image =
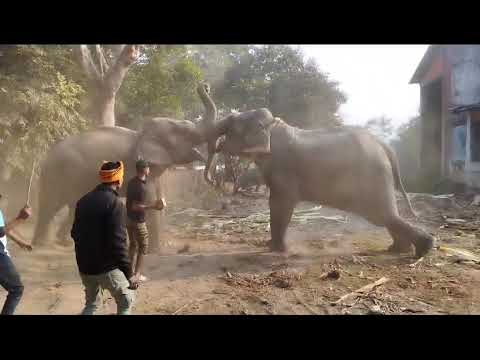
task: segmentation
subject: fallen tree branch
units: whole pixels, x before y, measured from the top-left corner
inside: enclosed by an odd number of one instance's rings
[[[377,287],[382,285],[389,281],[391,279],[384,277],[382,277],[382,278],[359,289],[347,294],[343,296],[338,300],[332,303],[332,305],[336,305],[341,303],[345,300],[351,297],[357,296],[369,293]]]

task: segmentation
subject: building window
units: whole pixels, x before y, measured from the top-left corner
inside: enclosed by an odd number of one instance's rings
[[[470,141],[471,161],[474,162],[480,162],[480,121],[478,120],[473,120],[471,121],[470,134]]]
[[[466,140],[467,142],[466,133],[466,125],[464,124],[453,127],[452,132],[452,160],[465,160],[466,156]]]

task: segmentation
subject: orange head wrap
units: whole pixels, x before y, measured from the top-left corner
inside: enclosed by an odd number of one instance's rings
[[[118,162],[119,166],[113,169],[109,170],[102,170],[102,168],[99,172],[100,179],[102,183],[111,183],[116,182],[118,181],[120,186],[122,186],[123,182],[124,174],[124,167],[123,162],[120,161]],[[103,164],[107,163],[108,162],[104,161]]]

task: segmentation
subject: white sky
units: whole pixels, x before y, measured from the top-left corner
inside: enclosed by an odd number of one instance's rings
[[[306,56],[315,58],[321,70],[340,83],[340,89],[346,93],[348,100],[340,109],[340,113],[348,124],[363,124],[370,118],[383,115],[392,118],[394,125],[398,126],[418,114],[419,104],[419,86],[415,84],[409,85],[409,81],[429,45],[300,45]]]

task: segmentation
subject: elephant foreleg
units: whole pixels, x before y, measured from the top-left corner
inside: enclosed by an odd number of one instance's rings
[[[153,210],[148,212],[146,218],[149,235],[148,253],[154,253],[160,250],[162,246],[161,238],[162,236],[162,230],[164,227],[164,210],[161,211]],[[163,189],[161,185],[161,181],[160,177],[158,177],[153,179],[149,186],[149,190],[147,193],[147,202],[151,203],[155,200],[158,200],[164,196]]]
[[[292,216],[296,201],[282,193],[275,191],[271,191],[269,203],[270,207],[270,221],[271,235],[270,248],[272,251],[283,252],[287,250],[285,234]]]
[[[147,214],[147,227],[149,234],[149,241],[147,253],[155,253],[161,250],[163,244],[162,239],[162,231],[164,227],[164,219],[163,212],[154,211]]]

